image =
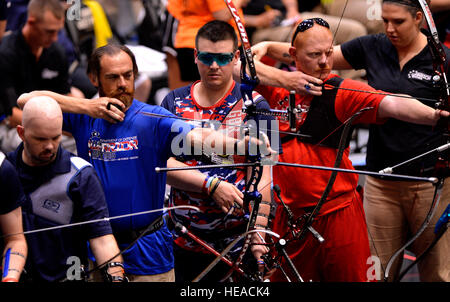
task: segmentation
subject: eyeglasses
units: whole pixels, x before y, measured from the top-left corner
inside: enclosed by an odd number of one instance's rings
[[[220,66],[224,66],[228,64],[233,60],[234,55],[235,54],[231,52],[229,53],[215,53],[203,52],[199,51],[197,54],[197,58],[204,64],[208,66],[211,66],[213,62],[215,62]]]
[[[320,18],[309,18],[311,19],[306,19],[299,23],[293,36],[292,40],[291,45],[293,45],[297,35],[298,35],[299,32],[303,32],[309,29],[314,26],[314,23],[318,24],[325,27],[329,29],[330,27],[328,23],[324,19]]]

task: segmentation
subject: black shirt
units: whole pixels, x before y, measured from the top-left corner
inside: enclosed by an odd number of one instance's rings
[[[5,114],[10,116],[12,108],[16,105],[17,98],[23,93],[30,92],[34,90],[50,90],[62,94],[66,94],[70,92],[70,85],[68,73],[68,62],[65,55],[64,49],[58,44],[54,43],[48,48],[44,49],[38,61],[37,62],[20,30],[4,37],[0,46],[0,115]]]
[[[437,100],[439,95],[439,88],[433,87],[432,78],[433,74],[432,58],[428,45],[421,52],[407,62],[401,71],[397,51],[385,34],[377,34],[360,37],[347,42],[341,45],[342,52],[346,60],[356,69],[366,69],[368,82],[373,87],[387,92],[407,94],[412,96]],[[441,133],[431,126],[420,125],[389,119],[384,125],[370,125],[367,153],[367,168],[372,171],[377,171],[400,163],[443,144]],[[398,169],[394,173],[414,175],[426,175],[431,173],[436,161],[436,156],[429,156],[418,162],[414,162],[407,166]],[[436,102],[430,101],[421,101],[427,105],[434,108]],[[450,50],[445,47],[446,54],[449,58]]]

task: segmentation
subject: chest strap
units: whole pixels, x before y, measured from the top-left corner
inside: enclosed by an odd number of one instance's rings
[[[322,96],[316,96],[312,99],[311,104],[304,122],[300,128],[301,133],[308,136],[296,137],[302,142],[311,144],[329,147],[337,149],[341,138],[344,127],[341,127],[343,123],[337,118],[335,110],[335,102],[338,89],[322,89]],[[339,77],[333,77],[324,83],[338,88],[344,80]],[[287,135],[280,140],[284,143],[295,137]],[[349,134],[346,144],[349,145],[351,137]]]

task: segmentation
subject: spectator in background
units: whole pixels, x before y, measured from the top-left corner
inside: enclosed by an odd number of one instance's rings
[[[85,70],[79,67],[80,57],[80,53],[73,40],[63,27],[58,33],[57,43],[61,45],[64,48],[69,68],[69,78],[72,85],[71,90],[71,94],[81,97],[91,97],[95,95],[96,89],[90,83]],[[6,31],[11,32],[21,30],[27,20],[27,9],[29,0],[14,0],[8,2],[8,7],[7,26]],[[66,1],[60,0],[63,5],[66,9],[71,6]]]
[[[90,98],[97,97],[96,93],[97,91],[88,78],[86,70],[87,66],[87,60],[94,49],[109,42],[117,40],[114,29],[109,23],[109,20],[103,11],[103,1],[107,6],[111,0],[107,0],[95,1],[92,0],[79,3],[79,12],[78,18],[65,18],[65,27],[58,32],[57,43],[64,48],[69,68],[69,80],[71,84],[71,95],[78,97],[85,97]],[[7,31],[12,31],[21,30],[27,19],[27,7],[30,0],[13,0],[8,3]],[[141,73],[136,83],[136,98],[141,101],[147,102],[151,91],[152,85],[151,79]],[[78,5],[76,2],[69,3],[65,0],[60,0],[65,9],[69,9],[72,5]]]
[[[14,128],[21,123],[21,110],[15,106],[18,95],[37,89],[46,89],[65,94],[71,94],[71,87],[68,74],[68,63],[63,48],[56,42],[59,31],[64,27],[65,9],[60,0],[31,0],[28,5],[28,14],[25,25],[21,28],[4,37],[0,46],[0,101],[6,116],[0,125],[0,150],[6,152],[14,150],[21,142]],[[74,140],[65,135],[63,143],[70,151],[75,152]]]
[[[249,29],[253,44],[263,41],[278,41],[285,42],[290,41],[293,32],[298,21],[302,19],[306,19],[316,17],[320,17],[326,19],[330,25],[331,30],[335,33],[335,39],[336,43],[341,43],[354,38],[367,34],[365,27],[358,21],[347,18],[343,18],[327,15],[323,13],[314,11],[300,11],[299,8],[300,1],[294,0],[252,0],[243,8],[245,16],[246,25]]]
[[[323,13],[331,16],[348,18],[359,22],[364,25],[368,34],[372,34],[379,33],[384,31],[383,22],[381,16],[381,0],[374,0],[370,1],[364,0],[333,0],[329,1],[313,1],[317,4],[314,10],[323,12]],[[303,0],[298,0],[299,2],[307,2]]]
[[[74,41],[80,57],[80,66],[79,67],[82,71],[75,75],[77,79],[81,76],[84,81],[82,83],[91,90],[95,91],[89,81],[86,82],[86,76],[87,60],[95,49],[108,43],[133,44],[131,45],[139,44],[138,36],[136,34],[136,28],[138,21],[136,15],[142,7],[141,1],[135,0],[130,1],[126,0],[102,0],[94,1],[90,0],[81,2],[81,19],[68,21],[68,26],[71,38]],[[140,101],[147,103],[152,89],[152,79],[145,73],[140,72],[136,80],[135,98]],[[94,97],[99,96],[94,93]],[[140,66],[141,70],[145,69]],[[80,75],[81,72],[85,74]]]

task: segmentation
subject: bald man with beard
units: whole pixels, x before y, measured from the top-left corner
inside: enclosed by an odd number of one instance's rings
[[[33,97],[23,108],[22,125],[17,127],[17,132],[23,142],[15,151],[8,154],[8,158],[17,170],[26,195],[26,200],[23,206],[23,219],[25,231],[35,230],[108,217],[108,212],[102,186],[93,167],[87,162],[60,147],[63,119],[61,110],[57,102],[49,97]],[[62,228],[29,234],[26,237],[29,248],[29,253],[26,264],[27,278],[35,282],[42,281],[56,281],[66,278],[70,280],[80,280],[81,276],[73,265],[78,263],[87,267],[87,241],[99,265],[113,258],[102,270],[106,281],[124,281],[122,256],[114,257],[119,251],[108,220],[81,226]]]
[[[384,123],[388,117],[419,124],[435,125],[441,116],[448,117],[448,112],[433,109],[414,99],[361,92],[354,90],[376,92],[373,88],[360,82],[341,78],[330,72],[333,68],[333,36],[326,21],[319,18],[303,20],[297,27],[289,49],[289,55],[295,62],[297,70],[302,72],[307,76],[319,79],[329,88],[311,83],[305,84],[306,95],[296,95],[296,105],[307,111],[298,116],[296,130],[309,137],[286,135],[281,138],[283,153],[279,158],[280,162],[319,166],[333,167],[337,154],[344,123],[353,115],[363,109],[369,108],[352,123]],[[312,225],[326,240],[322,245],[309,232],[303,240],[291,242],[288,247],[288,253],[304,280],[335,282],[347,281],[352,282],[361,282],[374,280],[370,270],[372,264],[364,212],[362,204],[361,192],[357,190],[358,174],[338,173],[331,191]],[[310,213],[319,201],[327,185],[331,172],[280,166],[275,166],[273,170],[274,183],[279,184],[283,201],[290,207],[295,217]],[[260,85],[256,90],[261,93],[274,109],[287,110],[289,90]],[[287,213],[280,203],[273,222],[273,231],[279,234],[285,234],[289,230]],[[263,84],[274,83],[279,70],[257,63],[257,71]],[[349,151],[349,140],[347,140],[340,168],[353,169],[352,163],[348,157]],[[275,281],[286,281],[285,277],[278,270],[271,279]],[[280,120],[280,131],[291,131],[288,122]]]

